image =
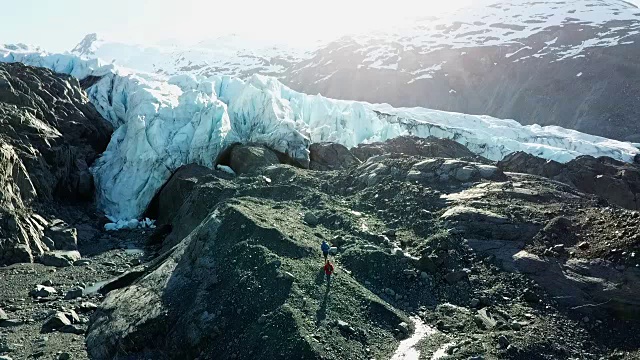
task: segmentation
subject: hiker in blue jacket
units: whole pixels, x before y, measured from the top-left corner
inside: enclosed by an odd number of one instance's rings
[[[321,245],[321,249],[324,257],[325,262],[325,264],[328,259],[329,249],[330,251],[330,245],[324,240],[323,240]]]

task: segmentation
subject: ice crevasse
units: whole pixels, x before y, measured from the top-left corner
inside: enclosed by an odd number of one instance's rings
[[[515,151],[522,151],[564,163],[580,155],[607,156],[629,162],[640,151],[631,144],[590,135],[558,127],[524,126],[515,121],[418,108],[394,108],[388,105],[328,99],[319,95],[307,95],[292,90],[273,78],[255,75],[245,81],[225,76],[199,77],[184,75],[168,77],[136,72],[110,64],[106,65],[95,59],[88,60],[67,54],[53,54],[32,50],[25,46],[0,47],[0,62],[16,62],[43,67],[95,83],[87,89],[89,99],[104,118],[110,121],[116,129],[107,149],[92,167],[96,185],[98,206],[114,221],[138,218],[156,193],[178,167],[191,163],[212,167],[218,154],[229,144],[237,142],[260,143],[287,154],[304,164],[309,160],[308,146],[313,142],[338,142],[350,148],[364,142],[381,141],[402,135],[431,136],[452,139],[466,146],[472,151],[493,160],[498,160]]]

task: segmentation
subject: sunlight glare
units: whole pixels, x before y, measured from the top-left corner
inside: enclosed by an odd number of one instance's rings
[[[217,1],[197,0],[146,0],[145,10],[140,19],[110,33],[110,37],[148,43],[165,42],[168,38],[183,44],[193,44],[200,41],[235,34],[251,39],[277,41],[294,45],[317,40],[332,40],[343,35],[362,33],[393,27],[412,17],[436,16],[466,5],[473,0],[423,1],[410,0],[378,1],[354,0],[326,0],[317,2],[294,0],[239,0],[221,3]]]

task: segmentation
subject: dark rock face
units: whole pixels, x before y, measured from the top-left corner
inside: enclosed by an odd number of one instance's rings
[[[74,249],[75,230],[58,228],[31,210],[34,206],[51,201],[89,201],[93,195],[93,180],[89,167],[100,153],[106,148],[112,131],[111,125],[99,116],[74,78],[57,75],[46,69],[28,67],[21,64],[2,64],[0,66],[0,166],[3,170],[0,174],[0,263],[31,262],[35,257],[52,248]],[[42,241],[46,229],[47,237]]]
[[[50,240],[53,246],[47,246],[59,250],[77,250],[77,240],[78,234],[77,229],[72,227],[60,220],[53,220],[45,230],[44,233],[46,240]]]
[[[157,206],[153,211],[157,216],[157,224],[164,233],[158,236],[164,239],[164,248],[168,249],[180,241],[211,212],[217,202],[234,194],[234,187],[229,180],[235,177],[223,171],[212,170],[198,165],[190,164],[179,168],[168,181],[153,201],[150,207]],[[203,198],[211,199],[209,202],[201,202]]]
[[[463,145],[452,140],[435,138],[436,137],[421,138],[413,136],[401,136],[385,142],[378,143],[362,144],[350,150],[359,160],[364,161],[374,156],[386,154],[402,154],[412,156],[432,157],[453,158],[465,158],[477,160],[484,160],[483,158],[473,153]]]
[[[518,172],[542,176],[569,184],[583,192],[597,195],[616,205],[629,209],[640,209],[640,166],[621,162],[606,157],[596,158],[588,156],[582,156],[564,164],[553,161],[548,161],[529,154],[519,152],[510,155],[498,163],[498,167],[505,171]]]
[[[25,165],[39,197],[47,199],[56,196],[74,199],[91,198],[91,176],[88,168],[96,157],[107,147],[112,130],[111,125],[100,116],[89,102],[75,79],[57,74],[45,69],[29,67],[19,64],[1,64],[0,69],[1,84],[0,97],[2,122],[0,129],[7,143],[16,149],[21,157],[28,154]]]
[[[254,145],[236,145],[230,150],[229,166],[238,174],[242,174],[254,172],[269,165],[279,164],[280,161],[276,153],[264,146]]]
[[[309,168],[312,170],[334,170],[341,169],[360,164],[362,162],[352,154],[345,146],[334,143],[315,143],[310,145],[309,152],[310,150],[310,161]]]
[[[526,173],[552,178],[560,174],[565,167],[563,164],[556,161],[548,160],[522,152],[517,152],[506,156],[503,160],[498,162],[497,166],[506,171]]]
[[[214,171],[206,167],[194,164],[190,164],[181,167],[174,173],[150,204],[150,208],[147,212],[152,218],[157,219],[158,224],[169,224],[193,189],[197,185],[199,177],[209,174],[213,174]]]

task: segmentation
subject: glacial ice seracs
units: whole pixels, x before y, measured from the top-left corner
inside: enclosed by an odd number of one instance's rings
[[[384,140],[402,135],[433,136],[452,139],[466,146],[472,151],[493,160],[499,160],[511,152],[522,151],[545,158],[565,162],[581,155],[606,156],[629,162],[640,151],[631,144],[590,135],[558,127],[524,126],[515,121],[418,108],[394,108],[388,105],[328,99],[320,95],[308,95],[293,91],[273,78],[255,75],[245,81],[226,76],[200,77],[181,75],[170,77],[135,72],[110,64],[105,66],[98,60],[87,60],[68,54],[52,54],[34,50],[22,45],[0,47],[0,62],[16,62],[43,67],[87,81],[96,82],[86,90],[90,100],[101,114],[115,126],[116,130],[107,149],[92,168],[96,184],[98,206],[115,222],[139,218],[155,194],[177,168],[190,162],[213,168],[216,157],[227,145],[237,142],[251,142],[264,144],[289,155],[303,164],[309,161],[309,143],[332,141],[351,147],[363,143]]]

